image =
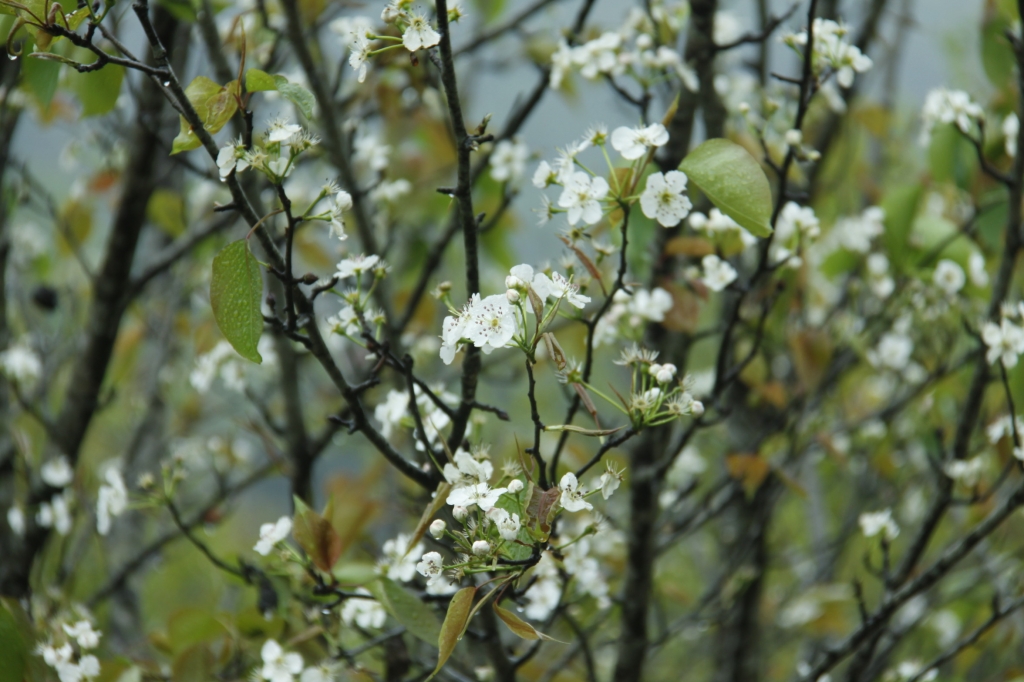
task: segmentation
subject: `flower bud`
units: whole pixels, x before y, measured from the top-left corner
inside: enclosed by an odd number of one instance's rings
[[[694,400],[692,404],[691,409],[693,415],[698,417],[704,414],[705,409],[703,403],[700,401]]]
[[[508,301],[512,304],[518,303],[520,299],[520,295],[518,291],[514,289],[510,288],[506,292],[506,296]]]
[[[440,519],[436,519],[430,524],[429,531],[433,538],[438,539],[443,536],[446,529],[446,522]]]
[[[515,289],[523,286],[523,282],[517,277],[513,275],[508,275],[505,280],[506,288],[511,289]]]
[[[463,521],[467,518],[468,514],[468,509],[464,506],[454,506],[452,512],[455,519],[459,521]]]
[[[485,556],[490,553],[491,549],[489,542],[482,540],[478,540],[473,543],[472,548],[473,553],[477,556]]]
[[[514,479],[508,483],[507,487],[507,491],[510,493],[515,494],[523,490],[524,486],[523,482],[518,479]]]
[[[803,140],[802,132],[797,129],[790,129],[785,134],[785,140],[788,145],[792,147],[797,147],[801,145]]]

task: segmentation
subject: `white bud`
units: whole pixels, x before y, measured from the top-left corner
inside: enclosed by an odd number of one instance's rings
[[[800,146],[803,140],[802,131],[795,129],[790,129],[785,134],[785,140],[788,145],[792,147],[796,147]]]
[[[453,515],[456,520],[463,521],[467,518],[468,514],[468,509],[464,506],[453,506]]]
[[[473,543],[472,548],[473,553],[478,556],[485,556],[490,553],[491,549],[489,542],[482,540],[478,540]]]
[[[511,288],[506,291],[506,295],[507,299],[510,303],[515,304],[520,300],[520,295],[518,291]]]
[[[524,486],[523,482],[518,479],[514,479],[508,483],[507,487],[507,491],[510,493],[515,494],[523,490]]]
[[[442,537],[446,529],[446,522],[440,519],[436,519],[430,524],[429,531],[432,537],[436,539]]]
[[[508,275],[505,280],[506,288],[511,289],[517,288],[523,286],[523,282],[517,277],[513,275]]]
[[[700,401],[694,400],[691,406],[691,411],[693,415],[698,417],[704,414],[705,409],[703,403]]]

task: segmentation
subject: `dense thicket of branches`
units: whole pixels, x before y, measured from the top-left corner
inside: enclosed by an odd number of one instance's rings
[[[1024,450],[1015,406],[1024,392],[1024,303],[1019,299],[1024,156],[1016,152],[1024,86],[1023,2],[988,1],[980,33],[987,83],[969,91],[934,89],[923,104],[899,102],[895,76],[912,22],[910,1],[806,0],[794,3],[645,0],[615,8],[620,25],[598,26],[594,0],[395,2],[358,8],[322,0],[113,2],[65,7],[47,0],[0,0],[0,25],[9,57],[0,70],[0,680],[381,680],[589,680],[1008,680],[1018,675],[1024,628],[1019,508],[1024,504]],[[554,157],[530,139],[547,102],[589,97],[612,92],[617,108],[579,113]],[[519,89],[511,107],[478,119],[481,81]],[[74,139],[58,160],[22,141],[63,129]],[[49,175],[60,163],[76,173],[67,191]],[[535,67],[525,85],[506,76],[515,63]]]

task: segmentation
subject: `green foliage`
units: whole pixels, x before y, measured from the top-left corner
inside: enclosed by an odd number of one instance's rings
[[[404,626],[410,634],[435,647],[441,638],[442,625],[433,610],[416,596],[389,578],[381,577],[379,580],[366,586],[367,588],[391,616]]]
[[[184,201],[180,193],[164,188],[159,188],[153,192],[147,205],[147,218],[166,232],[170,237],[177,237],[187,230]]]
[[[277,84],[274,76],[258,69],[248,69],[245,74],[245,87],[248,92],[267,91],[273,91],[277,89]]]
[[[120,92],[125,73],[124,67],[113,64],[108,64],[95,72],[81,73],[74,70],[68,70],[71,88],[78,98],[82,105],[82,117],[100,116],[108,113],[115,108]]]
[[[289,82],[286,77],[279,75],[274,75],[273,78],[278,92],[298,107],[303,116],[307,119],[313,119],[313,111],[315,104],[315,98],[307,89],[300,85]]]
[[[439,654],[437,663],[432,676],[437,674],[448,660],[462,636],[468,624],[477,590],[477,587],[467,587],[458,591],[451,599],[438,639]]]
[[[22,610],[14,603],[3,599],[0,603],[0,682],[21,682],[27,666],[32,644],[27,638],[28,632],[25,628],[26,622],[22,614],[21,618],[16,617],[12,609]]]
[[[241,356],[254,362],[261,363],[262,359],[257,349],[263,326],[263,319],[261,310],[262,280],[259,264],[249,249],[247,240],[242,239],[229,244],[214,258],[210,290],[210,300],[214,316],[224,337]]]
[[[901,268],[908,255],[907,245],[913,223],[924,188],[919,183],[909,185],[897,186],[889,190],[882,200],[881,205],[885,212],[885,231],[883,238],[891,262],[897,269]]]
[[[232,81],[222,87],[205,76],[197,76],[184,91],[207,131],[212,134],[220,131],[238,109],[239,85],[237,81]],[[172,155],[200,147],[201,142],[183,115],[180,119],[180,131],[172,144]]]
[[[755,236],[765,237],[771,234],[772,195],[767,179],[760,164],[742,147],[725,139],[719,138],[706,141],[688,154],[679,167],[713,204]]]
[[[328,520],[309,508],[300,498],[294,496],[295,512],[293,523],[293,534],[296,541],[309,557],[315,566],[325,573],[329,573],[340,557],[344,549],[341,538]]]
[[[25,57],[22,68],[22,77],[26,88],[33,96],[42,109],[48,108],[58,88],[61,64],[57,62],[36,57]]]
[[[537,630],[534,626],[518,617],[514,612],[494,604],[493,608],[496,614],[502,621],[514,634],[523,639],[528,640],[535,640],[558,641]]]

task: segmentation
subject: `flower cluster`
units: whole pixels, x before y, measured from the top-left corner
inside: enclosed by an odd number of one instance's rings
[[[922,129],[920,135],[920,144],[923,146],[928,144],[931,138],[932,132],[937,124],[955,124],[959,131],[966,135],[973,134],[975,126],[981,123],[984,118],[984,112],[980,106],[971,100],[970,95],[963,91],[940,88],[928,92],[922,111]]]
[[[613,302],[607,313],[597,323],[594,335],[596,345],[610,344],[620,337],[634,340],[637,332],[646,322],[662,322],[674,305],[671,294],[660,286],[650,290],[635,288],[632,293],[620,289],[613,295]]]
[[[834,72],[840,86],[847,89],[852,86],[857,73],[863,73],[871,69],[873,62],[870,58],[862,53],[858,47],[846,41],[849,30],[845,25],[828,19],[816,18],[813,22],[813,34],[812,63],[815,73],[819,78],[823,76],[827,77]],[[807,30],[783,36],[782,41],[795,49],[799,48],[806,49],[808,37]]]
[[[693,378],[687,377],[677,378],[678,369],[671,363],[657,364],[658,352],[645,349],[635,344],[622,351],[620,359],[614,364],[630,367],[632,374],[631,384],[632,391],[628,398],[628,404],[612,401],[590,387],[592,391],[596,392],[629,416],[635,427],[654,426],[666,423],[685,416],[700,417],[704,412],[704,404],[695,398]]]
[[[370,58],[391,49],[404,48],[410,52],[431,48],[439,44],[441,37],[424,14],[411,11],[412,2],[408,0],[395,0],[386,6],[381,15],[381,20],[386,24],[392,25],[401,32],[401,38],[375,33],[372,19],[360,16],[339,18],[333,21],[329,28],[339,36],[343,48],[349,49],[349,65],[357,75],[358,83],[364,83]],[[463,14],[454,2],[453,7],[449,12],[450,21],[455,21]]]
[[[452,314],[443,320],[440,355],[445,364],[450,364],[463,345],[472,344],[487,354],[498,348],[519,347],[531,355],[539,339],[539,335],[557,312],[563,299],[571,306],[582,309],[591,299],[579,293],[579,287],[559,273],[534,272],[532,265],[522,264],[512,268],[505,282],[506,294],[496,294],[482,298],[475,293],[461,311],[451,310]],[[539,323],[532,328],[526,320],[529,314],[536,315]]]
[[[982,339],[987,348],[986,360],[990,365],[999,362],[1008,369],[1015,367],[1021,353],[1024,353],[1024,326],[1019,321],[1024,315],[1024,306],[1004,307],[999,323],[992,321],[985,322],[981,328]]]
[[[52,635],[46,643],[40,642],[36,650],[37,655],[41,656],[45,664],[54,670],[60,682],[83,682],[94,679],[100,675],[101,667],[98,658],[90,652],[98,647],[102,632],[94,630],[91,621],[88,617],[82,617],[74,623],[59,619],[52,624]]]
[[[25,387],[31,387],[40,378],[42,371],[42,363],[38,355],[26,342],[22,342],[9,347],[0,353],[0,374]]]
[[[651,15],[641,12],[631,12],[620,30],[607,32],[578,46],[570,46],[563,38],[551,57],[550,84],[551,89],[560,89],[567,76],[576,69],[585,79],[594,80],[603,77],[629,76],[643,88],[673,76],[677,78],[690,90],[697,91],[698,81],[694,69],[682,60],[680,52],[665,44],[659,44],[659,29],[651,19],[653,15],[658,22],[674,33],[679,31],[679,21],[674,21],[676,13],[657,2],[657,8]]]
[[[233,173],[239,173],[251,168],[262,173],[274,184],[279,184],[295,169],[297,156],[319,144],[319,138],[301,127],[285,119],[278,118],[271,121],[260,142],[255,142],[248,149],[240,137],[224,145],[219,151],[217,162],[221,178],[226,178]]]

